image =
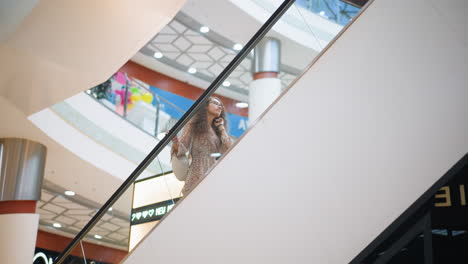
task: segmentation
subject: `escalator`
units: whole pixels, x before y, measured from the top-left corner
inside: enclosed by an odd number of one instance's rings
[[[289,8],[294,5],[294,1],[284,1],[272,15],[233,59],[193,105],[183,114],[179,108],[176,116],[184,115],[179,119],[166,120],[163,126],[160,125],[161,112],[157,112],[151,127],[147,130],[130,116],[136,110],[128,111],[129,103],[127,103],[132,93],[125,90],[121,98],[123,109],[113,111],[125,119],[151,135],[160,139],[159,143],[104,205],[97,211],[89,222],[78,234],[62,253],[57,257],[54,263],[74,263],[80,259],[92,261],[102,261],[98,259],[88,259],[86,255],[89,244],[83,242],[90,239],[99,240],[111,244],[109,239],[105,241],[103,236],[99,234],[99,230],[105,225],[112,225],[112,222],[107,222],[106,218],[114,214],[113,208],[117,207],[122,208],[118,203],[128,203],[128,198],[133,191],[138,193],[138,183],[144,182],[145,188],[164,185],[160,193],[159,197],[168,197],[163,201],[159,198],[155,211],[149,208],[155,204],[149,205],[145,197],[138,197],[133,193],[132,211],[130,223],[144,229],[130,229],[130,233],[134,232],[138,238],[135,243],[130,236],[122,240],[125,244],[126,240],[131,251],[137,242],[161,221],[169,211],[175,208],[175,204],[181,199],[181,183],[174,183],[175,177],[171,170],[161,164],[160,156],[161,152],[167,151],[166,146],[171,146],[171,141],[183,128],[187,123],[205,103],[208,98],[220,87],[225,86],[224,80],[233,72],[241,70],[242,64],[251,63],[245,59],[253,49],[269,32],[274,25]],[[111,79],[106,82],[91,89],[86,92],[109,109],[113,109],[115,103],[109,103],[107,92],[111,84]],[[153,98],[157,98],[156,110],[161,111],[161,101],[165,99],[148,90],[139,80],[125,76],[127,90],[136,89],[133,94],[140,91],[151,93]],[[141,173],[150,166],[159,167],[161,174],[150,177],[140,177]],[[169,106],[174,109],[178,107],[167,101],[163,109],[167,112]],[[138,199],[143,199],[143,206],[138,207]],[[155,185],[148,182],[152,180],[160,181]],[[164,132],[164,128],[169,129],[165,136],[161,136]],[[302,20],[302,27],[306,27],[306,21]],[[219,155],[213,158],[219,159]],[[150,224],[145,227],[146,222]]]
[[[400,216],[350,263],[387,263],[391,264],[398,263],[419,263],[423,264],[442,263],[465,263],[468,256],[466,249],[468,245],[468,212],[466,208],[466,187],[468,176],[468,156],[466,155],[456,164]]]
[[[455,41],[448,45],[443,39],[455,39],[441,27],[436,36],[425,27],[437,22],[435,11],[419,20],[424,24],[412,23],[417,4],[409,4],[412,8],[403,10],[393,8],[393,1],[377,0],[367,4],[357,19],[327,46],[300,77],[275,102],[251,127],[218,162],[205,179],[188,195],[179,200],[143,240],[136,245],[124,263],[184,263],[188,261],[196,263],[216,262],[229,263],[345,263],[352,260],[356,263],[377,263],[376,255],[394,250],[394,244],[402,240],[396,237],[383,246],[375,245],[356,258],[357,254],[436,181],[468,148],[465,101],[467,92],[454,85],[447,89],[443,84],[449,75],[459,86],[468,78],[459,70],[466,58],[466,52]],[[195,103],[137,168],[59,257],[55,263],[67,263],[67,257],[73,249],[86,255],[86,249],[81,242],[92,230],[124,192],[130,188],[143,170],[154,161],[162,150],[241,62],[293,3],[286,0]],[[444,56],[434,53],[436,64],[421,63],[421,54],[427,54],[428,50],[419,50],[421,42],[432,40],[431,52],[448,47],[455,52]],[[402,233],[415,230],[405,241],[415,240],[423,232],[427,232],[427,217],[416,218]],[[172,194],[164,211],[179,198]],[[440,76],[428,76],[427,71],[436,71]],[[407,42],[397,38],[402,35],[408,37]],[[406,35],[417,30],[420,36]],[[421,242],[416,242],[414,248],[421,249]],[[393,49],[406,52],[392,54]],[[450,232],[454,237],[464,233]],[[442,186],[439,181],[433,192]],[[393,19],[382,17],[383,12]],[[416,80],[425,80],[418,86]]]

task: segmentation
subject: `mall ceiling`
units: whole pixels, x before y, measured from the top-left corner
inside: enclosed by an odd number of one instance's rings
[[[179,12],[174,19],[155,36],[140,52],[148,56],[180,71],[185,72],[192,68],[198,70],[192,75],[207,82],[211,83],[232,60],[237,55],[238,51],[234,49],[236,42],[230,40],[215,32],[211,31],[204,33],[200,33],[199,30],[203,25],[191,18],[183,12]],[[248,87],[252,80],[251,66],[252,62],[252,56],[248,56],[234,71],[227,79],[230,85],[225,85],[226,88],[241,94],[248,95]],[[280,77],[283,88],[288,86],[301,72],[301,70],[284,64],[281,67]],[[155,54],[160,54],[156,59]]]

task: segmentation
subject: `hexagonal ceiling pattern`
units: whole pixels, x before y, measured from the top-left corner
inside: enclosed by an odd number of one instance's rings
[[[72,236],[76,235],[89,221],[99,209],[101,205],[78,195],[72,196],[65,196],[63,188],[45,180],[43,184],[40,202],[38,200],[36,211],[40,216],[39,228],[47,232],[56,233],[60,234],[64,232]],[[105,215],[91,231],[91,233],[86,237],[87,241],[102,244],[127,251],[130,228],[130,212],[125,213],[112,210]],[[59,227],[53,227],[54,223],[62,225]],[[98,240],[95,235],[102,236]]]
[[[140,52],[155,59],[153,55],[157,52],[163,53],[163,57],[158,60],[172,67],[182,71],[186,71],[192,67],[197,70],[194,76],[211,83],[231,61],[237,55],[238,51],[234,50],[234,42],[212,31],[202,34],[198,30],[202,25],[186,15],[182,12],[179,12],[174,19],[147,44]],[[251,67],[252,61],[251,57],[247,57],[231,74],[227,79],[231,84],[228,89],[247,95],[249,85],[252,80]],[[297,76],[301,71],[289,66],[282,65],[279,77],[281,80],[283,88],[287,87]]]

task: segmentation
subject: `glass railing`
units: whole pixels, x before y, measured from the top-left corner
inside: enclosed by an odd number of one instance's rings
[[[168,108],[178,106],[142,82],[129,76],[117,74],[102,87],[98,86],[87,92],[107,107],[141,129],[154,136],[165,135],[147,156],[78,234],[59,257],[55,263],[69,263],[67,257],[73,252],[73,256],[80,256],[85,259],[88,250],[84,241],[98,243],[107,239],[108,231],[115,227],[108,220],[112,214],[111,207],[130,213],[128,236],[114,237],[127,245],[128,251],[132,251],[176,207],[176,203],[181,201],[202,183],[208,171],[219,162],[222,162],[221,156],[227,153],[229,149],[235,147],[235,136],[223,100],[216,94],[219,87],[226,87],[225,79],[236,78],[252,66],[251,58],[247,59],[252,50],[261,53],[267,42],[278,41],[277,27],[281,27],[281,23],[275,24],[285,15],[303,18],[301,27],[311,29],[310,22],[298,15],[302,10],[291,0],[285,0],[258,30],[248,42],[241,44],[242,48],[226,66],[197,100],[186,109],[178,109],[180,117],[172,116]],[[249,126],[255,125],[256,119],[261,118],[263,112],[287,90],[281,83],[281,73],[264,72],[268,74],[257,74],[254,78],[249,75],[249,108],[258,101],[268,102],[260,111],[250,116]],[[281,46],[280,60],[286,60],[298,70],[300,76],[318,56],[316,50],[306,47],[299,47],[285,36],[280,39],[285,42]],[[149,166],[158,166],[163,173],[150,177],[143,178],[139,175]],[[172,170],[164,170],[160,155],[172,155]],[[261,88],[263,82],[264,88],[272,88],[255,101],[251,90]],[[323,46],[316,37],[316,32],[309,31],[310,39]],[[249,25],[244,32],[251,32],[253,27]],[[184,166],[186,157],[190,161],[188,166]],[[226,18],[226,23],[236,23]],[[166,113],[170,118],[163,118]],[[165,148],[172,144],[172,149]],[[240,26],[238,31],[245,30]],[[103,261],[101,258],[94,261]],[[181,111],[186,111],[182,116]],[[289,82],[294,83],[294,79]]]
[[[162,96],[157,94],[162,90],[151,86],[135,78],[131,78],[127,74],[120,72],[116,72],[110,79],[103,83],[86,91],[86,93],[95,99],[107,108],[128,121],[146,133],[160,139],[178,120],[186,111]]]
[[[342,25],[348,24],[351,19],[358,13],[360,9],[367,1],[354,1],[332,0],[297,0],[297,4],[302,7],[318,15],[335,23]]]
[[[350,263],[369,264],[373,263],[386,264],[398,264],[402,263],[425,264],[465,263],[468,256],[468,221],[466,187],[468,183],[468,155],[466,155],[412,205]]]

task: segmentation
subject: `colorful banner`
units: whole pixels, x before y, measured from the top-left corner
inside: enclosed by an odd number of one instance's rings
[[[159,96],[171,103],[171,105],[163,100],[160,101],[161,107],[162,110],[167,113],[173,118],[180,119],[183,115],[192,105],[194,101],[167,91],[151,86],[149,86],[150,90]],[[246,131],[248,123],[248,118],[238,115],[230,113],[227,113],[227,119],[229,126],[229,134],[235,137],[239,137]],[[156,100],[153,100],[153,104],[156,104]],[[184,112],[180,111],[183,110]]]

